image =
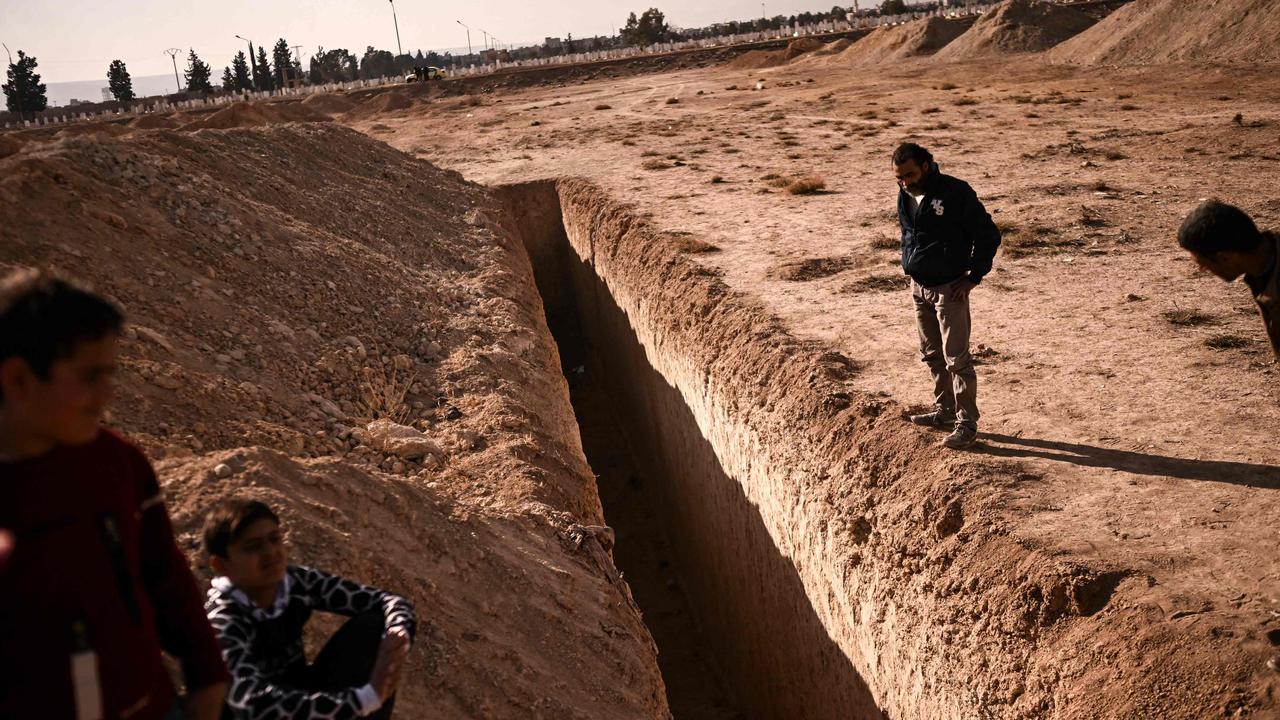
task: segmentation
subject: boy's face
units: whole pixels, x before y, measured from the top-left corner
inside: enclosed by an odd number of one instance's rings
[[[1232,251],[1220,251],[1211,257],[1203,255],[1192,251],[1191,254],[1196,263],[1201,269],[1214,275],[1228,282],[1234,281],[1246,273],[1248,257],[1246,254]]]
[[[228,545],[227,558],[213,557],[211,561],[214,571],[226,576],[236,587],[251,588],[274,586],[283,580],[287,567],[288,558],[282,528],[268,517],[253,522],[241,533],[239,537]]]
[[[48,378],[41,379],[22,358],[11,358],[0,365],[0,387],[3,391],[3,409],[19,420],[23,428],[31,434],[60,445],[74,445],[87,443],[97,437],[103,413],[112,397],[114,376],[116,371],[117,337],[112,333],[100,339],[81,342],[71,357],[56,361],[51,365]]]

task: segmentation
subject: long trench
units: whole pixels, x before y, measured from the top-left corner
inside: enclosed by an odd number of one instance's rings
[[[607,522],[618,532],[614,559],[627,580],[656,642],[671,711],[677,720],[718,720],[726,718],[884,718],[865,683],[820,622],[792,562],[776,547],[757,508],[728,473],[679,392],[654,368],[630,321],[590,262],[575,252],[566,235],[559,197],[552,182],[499,188],[529,256],[550,327],[558,345],[587,458],[596,475]]]

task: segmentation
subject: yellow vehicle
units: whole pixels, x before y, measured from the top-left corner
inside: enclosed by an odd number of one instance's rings
[[[445,71],[438,67],[428,66],[426,67],[414,67],[413,73],[405,75],[405,83],[424,82],[445,79]]]

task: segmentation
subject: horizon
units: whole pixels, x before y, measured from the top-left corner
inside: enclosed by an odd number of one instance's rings
[[[69,0],[54,11],[48,5],[0,6],[0,39],[15,57],[19,49],[37,60],[36,71],[47,85],[105,80],[108,65],[115,59],[123,60],[134,78],[172,76],[173,68],[165,48],[182,47],[178,70],[183,72],[186,51],[193,48],[218,74],[247,43],[234,37],[239,34],[270,49],[280,37],[299,49],[304,63],[318,48],[344,48],[358,56],[368,47],[397,52],[395,27],[389,3],[372,0],[357,4],[318,0],[299,13],[298,7],[233,0],[214,6],[196,6],[180,14],[154,0],[131,0],[112,6],[80,0]],[[485,49],[485,36],[514,47],[541,44],[527,36],[551,37],[616,35],[630,12],[642,13],[652,2],[636,4],[611,0],[563,3],[551,8],[537,8],[510,0],[498,0],[477,8],[444,8],[444,3],[403,0],[394,4],[401,45],[408,53],[451,50],[456,54],[467,47],[464,23],[469,24],[472,49]],[[700,27],[719,22],[758,19],[762,3],[751,0],[709,0],[696,7],[663,11],[669,24],[680,27]],[[763,4],[768,17],[832,10],[820,0],[785,0]],[[526,38],[508,43],[507,38]]]

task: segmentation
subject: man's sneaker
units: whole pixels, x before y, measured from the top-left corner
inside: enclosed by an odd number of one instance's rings
[[[951,449],[962,449],[967,448],[973,445],[977,438],[977,429],[966,425],[958,425],[948,437],[943,440],[942,444]]]
[[[941,411],[935,411],[933,412],[909,416],[910,421],[914,424],[939,429],[943,429],[953,426],[955,422],[955,415]]]

